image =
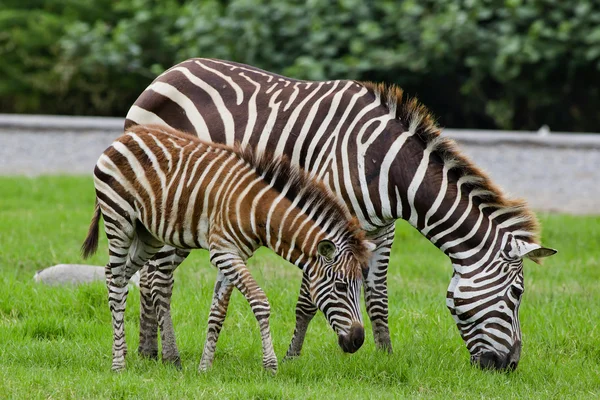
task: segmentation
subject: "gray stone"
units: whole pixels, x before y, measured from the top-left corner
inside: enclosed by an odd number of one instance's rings
[[[98,266],[75,264],[60,264],[38,271],[34,276],[34,281],[53,286],[64,285],[76,285],[98,281],[104,282],[105,278],[104,271],[104,267]],[[139,286],[139,271],[131,278],[130,283]]]

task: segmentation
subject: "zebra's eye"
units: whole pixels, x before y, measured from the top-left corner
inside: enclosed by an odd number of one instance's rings
[[[347,291],[348,287],[348,285],[344,282],[339,281],[335,283],[335,287],[336,291],[340,292],[344,292]]]
[[[515,286],[512,286],[511,289],[513,295],[516,299],[520,299],[523,293],[523,290]]]

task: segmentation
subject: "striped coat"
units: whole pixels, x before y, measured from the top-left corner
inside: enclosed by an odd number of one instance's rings
[[[149,122],[180,128],[209,141],[230,144],[238,140],[242,147],[289,157],[291,161],[323,180],[350,209],[377,247],[371,258],[365,282],[365,300],[376,343],[380,348],[391,350],[388,325],[387,270],[396,219],[405,219],[451,258],[454,273],[448,290],[447,303],[474,363],[485,367],[504,368],[515,366],[520,357],[521,337],[518,313],[523,287],[522,258],[539,259],[555,252],[540,245],[537,219],[524,202],[509,199],[441,133],[426,108],[413,99],[407,99],[398,87],[344,80],[317,82],[295,80],[239,63],[210,59],[190,59],[171,68],[159,76],[140,96],[127,115],[126,126]],[[170,262],[181,262],[183,256],[175,257],[165,248],[148,266],[148,272],[143,274],[140,352],[152,355],[156,350],[156,326],[150,286],[160,286],[162,299],[168,299],[171,278],[164,266]],[[301,290],[297,311],[297,329],[287,354],[298,355],[306,326],[316,311],[303,297]]]
[[[105,229],[109,242],[109,263],[106,269],[114,336],[113,355],[113,370],[123,369],[126,349],[123,321],[128,279],[166,244],[182,250],[201,248],[209,250],[211,262],[219,271],[209,318],[208,334],[200,367],[203,371],[212,364],[216,344],[233,287],[238,288],[247,299],[259,323],[263,344],[263,365],[274,372],[277,366],[269,329],[270,306],[266,297],[246,267],[245,262],[259,246],[266,246],[302,269],[308,296],[314,305],[323,312],[339,338],[339,344],[344,351],[354,352],[363,344],[364,336],[359,301],[362,273],[372,247],[344,205],[337,200],[324,185],[284,160],[261,157],[254,153],[202,142],[195,137],[163,127],[153,126],[137,126],[130,129],[101,155],[94,171],[97,205],[88,236],[83,246],[83,255],[87,256],[97,249],[98,223],[101,215],[105,221]]]

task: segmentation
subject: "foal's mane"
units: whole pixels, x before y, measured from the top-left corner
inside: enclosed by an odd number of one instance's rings
[[[500,209],[509,211],[510,216],[516,218],[520,221],[513,226],[522,239],[538,244],[540,240],[540,227],[536,216],[529,208],[523,199],[509,199],[498,186],[494,184],[486,173],[479,168],[460,151],[454,141],[441,135],[441,129],[437,124],[428,109],[415,98],[406,98],[402,89],[394,85],[388,85],[369,82],[356,82],[369,90],[403,125],[407,129],[414,130],[415,134],[441,158],[442,162],[450,168],[458,179],[465,177],[476,177],[469,182],[468,189],[463,185],[463,190],[478,190],[485,193],[477,196],[481,201],[491,205],[486,212],[490,213]]]

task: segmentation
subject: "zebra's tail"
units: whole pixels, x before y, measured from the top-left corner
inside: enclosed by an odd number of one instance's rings
[[[100,206],[96,198],[94,213],[90,225],[87,236],[81,248],[81,253],[84,259],[86,259],[92,255],[97,251],[98,245],[98,237],[99,223],[101,214],[100,210]]]

